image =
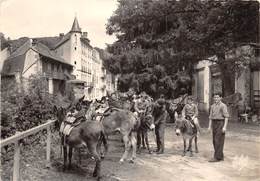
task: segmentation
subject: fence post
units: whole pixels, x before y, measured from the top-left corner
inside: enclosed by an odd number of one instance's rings
[[[13,174],[13,181],[18,181],[20,180],[19,176],[20,178],[20,140],[18,140],[15,142],[14,155],[14,159]]]
[[[50,130],[51,125],[50,124],[47,128],[47,133],[46,148],[46,167],[49,168],[50,166],[50,161],[51,147],[51,128]],[[47,121],[50,122],[50,121],[51,120]]]

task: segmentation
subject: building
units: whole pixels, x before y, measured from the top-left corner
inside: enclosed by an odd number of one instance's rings
[[[104,85],[106,78],[111,79],[113,77],[105,76],[105,72],[103,66],[103,59],[100,55],[101,51],[105,51],[98,48],[94,48],[90,43],[87,31],[83,32],[79,25],[77,18],[75,17],[70,31],[66,34],[60,33],[60,39],[55,45],[51,47],[52,51],[56,54],[61,57],[74,67],[72,73],[76,78],[76,80],[70,82],[76,83],[78,87],[80,87],[81,91],[87,99],[98,99],[105,95],[107,91],[106,89],[107,85]],[[108,84],[109,83],[115,82],[107,80]]]
[[[2,72],[3,64],[4,64],[4,60],[6,60],[10,55],[10,50],[9,52],[8,48],[4,48],[2,51],[0,48],[0,72]]]
[[[23,82],[32,75],[38,74],[43,76],[47,78],[48,83],[48,87],[49,93],[54,94],[60,94],[65,95],[65,86],[66,82],[65,81],[71,77],[71,73],[74,67],[68,63],[63,59],[59,57],[52,53],[48,47],[43,44],[38,42],[31,39],[28,39],[27,41],[14,51],[10,55],[5,61],[4,59],[3,68],[1,74],[1,78],[4,84],[10,82],[14,80],[18,82]]]
[[[254,110],[260,115],[260,61],[259,50],[260,46],[256,44],[250,44],[250,45],[239,47],[236,52],[238,53],[244,50],[249,50],[252,52],[253,56],[250,61],[251,61],[250,65],[245,67],[242,72],[238,75],[234,76],[235,77],[233,82],[229,82],[234,85],[234,93],[240,93],[243,99],[237,103],[239,104],[234,108],[230,108],[230,112],[231,112],[237,115],[239,112],[244,111],[245,107],[249,107]],[[211,104],[213,104],[212,95],[217,92],[222,92],[222,83],[220,70],[218,66],[211,61],[207,60],[203,60],[196,64],[195,66],[194,82],[192,91],[194,96],[198,99],[199,110],[208,112]],[[215,59],[217,57],[211,57],[211,59]]]
[[[98,48],[94,48],[99,52],[99,54],[101,69],[100,76],[99,80],[100,80],[99,84],[101,87],[101,95],[106,97],[107,93],[111,93],[117,91],[117,87],[118,77],[110,72],[106,69],[105,69],[103,61],[110,56],[110,54],[102,49]]]
[[[11,41],[9,46],[10,58],[7,52],[1,51],[0,56],[7,60],[2,64],[6,64],[3,68],[3,73],[2,75],[6,77],[16,73],[13,71],[9,72],[7,63],[18,61],[13,59],[20,59],[16,54],[20,55],[22,50],[24,57],[21,62],[34,61],[32,56],[27,57],[27,53],[32,51],[38,53],[40,57],[49,57],[53,64],[47,65],[44,63],[40,64],[43,68],[49,70],[48,67],[55,72],[60,66],[64,68],[66,64],[66,69],[69,73],[66,83],[72,85],[76,98],[80,97],[84,95],[86,99],[98,99],[106,95],[108,91],[113,93],[116,89],[115,84],[116,86],[115,76],[104,69],[103,62],[105,58],[104,54],[108,54],[104,50],[92,47],[88,38],[88,33],[81,30],[77,18],[75,17],[71,28],[69,32],[65,34],[60,32],[59,36],[49,37],[33,38],[34,41],[29,46],[29,38],[24,37],[17,40]],[[56,85],[57,80],[64,80],[64,77],[58,79],[57,77],[55,73],[51,73],[45,72],[44,76],[56,76],[52,78],[48,78],[50,83],[50,91],[51,93],[58,89]],[[22,77],[25,77],[35,71],[32,67],[26,67],[29,69],[24,72],[24,68],[22,68]],[[54,81],[53,88],[51,86]],[[42,61],[47,63],[47,60]],[[58,65],[57,63],[61,64],[63,65]]]

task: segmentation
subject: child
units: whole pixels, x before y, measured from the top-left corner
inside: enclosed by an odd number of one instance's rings
[[[197,106],[193,101],[192,95],[191,97],[190,95],[187,99],[187,103],[183,108],[182,112],[182,116],[185,118],[189,118],[188,117],[192,120],[196,127],[198,132],[200,132],[200,126],[198,120],[198,110]]]

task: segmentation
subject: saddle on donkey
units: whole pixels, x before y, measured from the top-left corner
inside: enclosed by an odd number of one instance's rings
[[[77,112],[79,111],[75,111],[72,113],[73,112],[68,112],[66,115],[66,117],[62,123],[61,124],[60,129],[60,133],[61,133],[66,136],[68,136],[73,128],[77,126],[82,122],[85,121],[85,116],[81,111]]]

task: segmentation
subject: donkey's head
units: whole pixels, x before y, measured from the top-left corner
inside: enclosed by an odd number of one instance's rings
[[[88,120],[92,120],[96,113],[96,110],[99,109],[102,104],[102,103],[96,100],[89,102],[89,106],[87,110],[86,115],[85,115]]]
[[[59,129],[60,126],[63,121],[65,120],[67,111],[66,110],[65,108],[61,107],[54,106],[53,111],[54,109],[54,114],[56,115],[57,119],[57,121],[55,123],[55,128],[58,129]]]
[[[79,110],[83,109],[85,101],[84,102],[84,98],[85,96],[81,97],[80,99],[76,100],[70,104],[68,108],[66,109],[71,112],[77,111],[81,111]]]
[[[155,127],[154,121],[154,117],[150,114],[145,116],[143,117],[145,118],[141,119],[142,124],[148,129],[153,130]]]
[[[185,128],[185,124],[186,120],[182,115],[183,114],[177,114],[179,113],[175,112],[175,131],[177,136],[178,136],[182,133]]]

